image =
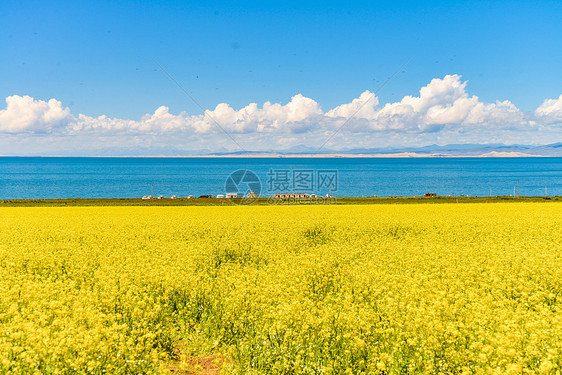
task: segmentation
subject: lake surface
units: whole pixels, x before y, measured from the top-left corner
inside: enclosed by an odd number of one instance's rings
[[[256,174],[261,183],[260,196],[267,196],[279,192],[300,192],[326,194],[332,192],[332,196],[418,196],[430,191],[444,196],[452,195],[489,196],[491,191],[492,195],[513,195],[519,184],[519,194],[527,196],[543,196],[546,188],[548,195],[562,195],[562,158],[323,158],[90,158],[0,157],[0,199],[97,198],[139,197],[151,194],[154,185],[154,196],[225,194],[225,183],[229,175],[238,170],[248,170]],[[236,183],[256,188],[252,173],[237,173]]]

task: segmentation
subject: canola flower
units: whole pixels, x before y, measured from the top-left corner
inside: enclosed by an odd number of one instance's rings
[[[437,204],[341,206],[0,208],[0,374],[92,374],[197,373],[193,358],[212,355],[222,358],[222,373],[255,374],[558,374],[562,373],[562,205],[555,203],[498,203],[490,204]]]

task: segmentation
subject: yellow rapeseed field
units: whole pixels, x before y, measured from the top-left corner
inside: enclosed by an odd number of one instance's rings
[[[205,358],[224,373],[251,374],[560,374],[562,370],[562,203],[496,203],[492,204],[441,204],[326,206],[188,207],[134,207],[0,208],[0,373],[27,374],[86,374],[196,373],[206,366],[198,359]]]

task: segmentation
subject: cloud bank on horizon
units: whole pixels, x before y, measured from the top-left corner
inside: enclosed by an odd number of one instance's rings
[[[562,141],[562,95],[555,99],[547,99],[533,112],[523,112],[508,100],[491,103],[482,102],[476,95],[469,95],[466,88],[468,81],[463,82],[460,75],[446,75],[443,79],[437,78],[419,90],[419,96],[406,96],[398,102],[381,105],[378,97],[366,90],[356,99],[326,111],[313,99],[297,94],[286,104],[266,102],[260,107],[254,102],[237,111],[225,102],[202,114],[192,115],[185,112],[173,115],[165,105],[137,120],[111,118],[106,116],[92,117],[82,114],[74,114],[57,99],[45,101],[26,96],[13,95],[6,98],[6,108],[0,111],[0,154],[102,154],[106,152],[117,154],[135,154],[134,149],[147,154],[178,150],[188,153],[200,150],[213,151],[261,151],[282,151],[297,147],[318,148],[338,130],[342,129],[325,145],[325,149],[340,150],[357,148],[422,146],[428,144],[467,143],[544,144]],[[225,136],[221,127],[234,138],[236,142]]]

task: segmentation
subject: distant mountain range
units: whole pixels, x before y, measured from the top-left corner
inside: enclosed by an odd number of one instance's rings
[[[494,144],[464,144],[432,145],[420,147],[355,148],[336,150],[327,149],[319,151],[315,148],[303,145],[296,146],[286,150],[268,151],[241,151],[231,152],[224,150],[218,152],[207,149],[190,150],[186,149],[170,148],[163,146],[157,148],[151,147],[132,147],[127,149],[113,148],[108,148],[96,150],[83,150],[78,152],[74,150],[62,151],[55,156],[64,156],[139,157],[172,156],[181,157],[459,157],[463,156],[470,157],[512,157],[539,156],[562,157],[562,142],[545,145],[516,145]],[[39,154],[31,154],[27,156],[46,156]]]
[[[271,156],[319,156],[317,157],[327,156],[354,157],[352,156],[373,157],[397,156],[402,157],[452,157],[457,156],[486,157],[503,157],[548,156],[562,157],[562,143],[556,143],[552,144],[539,146],[533,145],[476,144],[467,144],[433,145],[418,147],[388,148],[361,148],[341,150],[323,150],[319,152],[312,148],[305,146],[298,146],[286,151],[269,152],[257,151],[222,152],[214,153],[204,153],[198,155],[200,156],[236,156],[240,157],[247,156],[260,156],[264,157]]]

